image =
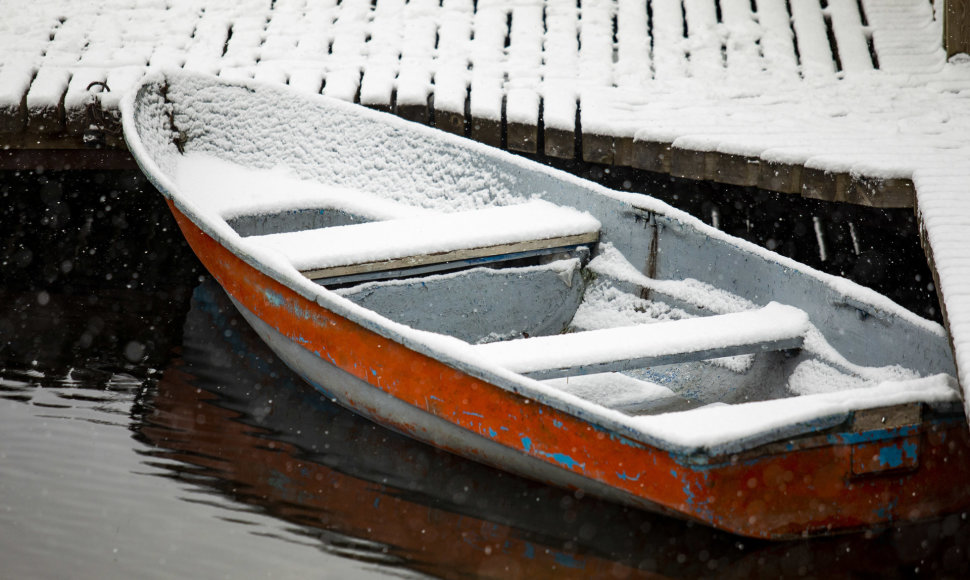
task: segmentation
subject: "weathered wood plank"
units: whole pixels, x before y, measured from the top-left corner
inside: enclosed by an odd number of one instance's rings
[[[778,304],[770,304],[758,310],[696,318],[495,342],[474,346],[477,354],[511,370],[538,379],[546,379],[609,372],[614,372],[730,356],[800,348],[808,328],[808,317],[802,310]]]
[[[409,120],[424,124],[431,124],[433,110],[431,85],[435,44],[437,40],[437,25],[435,19],[439,7],[437,0],[411,0],[405,5],[400,72],[397,79],[396,108],[398,115]]]
[[[27,132],[36,135],[49,135],[63,132],[65,120],[64,111],[64,99],[71,76],[70,71],[62,68],[50,67],[45,67],[40,69],[30,86],[26,96],[27,118]]]
[[[840,192],[846,192],[848,175],[844,173],[832,172],[817,168],[803,167],[801,171],[801,195],[807,198],[825,201],[840,201]]]
[[[394,92],[394,83],[400,64],[402,37],[400,23],[403,16],[405,0],[378,0],[372,14],[373,19],[370,28],[371,32],[365,44],[368,55],[367,65],[363,73],[360,88],[360,104],[383,111],[393,111],[392,97]]]
[[[721,153],[711,153],[713,168],[713,180],[723,183],[741,186],[757,186],[761,175],[761,163],[759,159],[746,156]]]
[[[508,58],[508,78],[506,84],[506,116],[507,134],[506,145],[509,150],[535,154],[538,149],[538,136],[540,97],[538,89],[541,82],[543,11],[541,1],[533,1],[514,5],[511,14],[511,26],[509,35]]]
[[[617,43],[616,52],[615,81],[618,88],[637,90],[652,79],[651,67],[652,57],[650,48],[649,23],[649,13],[647,7],[647,0],[619,0],[616,13],[617,24],[616,29]]]
[[[614,150],[614,158],[613,163],[618,166],[625,167],[634,167],[634,158],[635,154],[634,147],[634,138],[631,136],[623,136],[614,138],[613,146]]]
[[[767,74],[777,77],[786,78],[794,80],[798,75],[798,64],[795,52],[795,47],[791,23],[791,17],[786,6],[786,0],[757,0],[757,7],[758,21],[763,30],[760,43],[760,48],[763,56]]]
[[[557,158],[574,158],[576,146],[577,94],[576,80],[578,41],[578,13],[575,2],[553,2],[546,5],[545,21],[546,29],[545,42],[543,48],[543,121],[544,155]]]
[[[425,266],[458,262],[469,262],[488,257],[508,256],[513,259],[523,254],[549,249],[566,248],[597,242],[599,233],[587,233],[540,240],[533,240],[475,248],[471,248],[386,260],[300,271],[305,277],[315,280],[338,278],[389,271],[405,270]]]
[[[671,173],[672,148],[670,143],[634,139],[633,144],[633,167],[644,170],[662,173]]]
[[[688,38],[687,39],[690,52],[689,59],[689,70],[692,77],[709,81],[715,81],[723,77],[725,64],[722,57],[722,45],[717,33],[718,25],[715,4],[709,0],[683,0],[684,11],[686,18]]]
[[[789,194],[800,194],[802,189],[802,166],[765,160],[760,160],[757,186],[762,189]]]
[[[828,76],[835,73],[835,65],[828,39],[824,18],[819,0],[790,0],[792,20],[792,25],[795,32],[802,73],[806,78],[816,78]]]
[[[970,53],[970,0],[944,0],[944,42],[947,58],[960,53]]]
[[[582,157],[584,161],[605,164],[614,163],[613,124],[609,122],[609,89],[614,86],[613,68],[614,64],[613,27],[614,5],[612,0],[587,0],[581,3],[581,12],[579,24],[579,57],[578,66],[580,86],[579,125],[582,131]]]
[[[605,164],[614,164],[614,139],[611,135],[596,133],[589,133],[584,131],[582,138],[582,159],[587,162]]]
[[[470,134],[473,139],[500,148],[503,142],[504,124],[504,104],[503,81],[505,70],[505,46],[506,38],[509,33],[507,21],[509,14],[506,7],[496,0],[479,0],[473,21],[474,37],[472,44],[472,52],[474,60],[471,78],[470,113]]]
[[[671,149],[671,161],[670,174],[679,177],[696,180],[710,180],[714,178],[715,170],[714,166],[715,160],[715,154],[711,152],[690,150],[674,146]]]
[[[367,27],[367,16],[370,11],[370,0],[344,0],[340,5],[339,15],[333,25],[333,40],[327,63],[327,71],[323,94],[349,102],[359,99],[359,95],[363,58],[362,50],[366,41]]]
[[[832,32],[835,38],[842,70],[848,73],[862,73],[873,70],[873,62],[869,50],[868,41],[863,28],[858,6],[858,0],[828,0],[828,17],[831,21]]]
[[[686,78],[688,65],[683,34],[684,22],[682,5],[681,0],[651,0],[652,14],[653,56],[655,78],[659,80]]]
[[[25,130],[27,122],[27,113],[26,96],[35,73],[34,67],[23,64],[9,64],[0,69],[0,135],[15,134],[21,133]]]
[[[468,101],[470,53],[473,5],[471,0],[445,0],[440,13],[440,23],[437,67],[434,80],[434,93],[435,127],[459,135],[465,135],[467,128],[466,111],[470,105]]]
[[[721,8],[723,25],[728,34],[725,46],[725,62],[730,76],[751,77],[765,73],[764,61],[761,55],[762,50],[760,43],[765,29],[760,26],[752,9],[753,3],[749,0],[720,0],[719,4]],[[762,9],[759,3],[758,10]]]
[[[909,208],[915,206],[915,188],[912,180],[903,178],[885,179],[856,176],[848,182],[844,202],[873,207],[890,208]]]

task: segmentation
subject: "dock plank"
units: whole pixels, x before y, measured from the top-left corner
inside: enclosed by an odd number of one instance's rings
[[[828,13],[831,20],[831,25],[838,49],[839,58],[842,70],[850,74],[861,73],[872,71],[874,67],[868,44],[868,40],[863,27],[857,0],[829,0]]]
[[[6,147],[80,147],[89,121],[88,104],[96,101],[108,123],[117,118],[117,98],[149,69],[179,67],[236,78],[291,85],[299,90],[362,102],[489,143],[519,151],[619,165],[862,204],[898,206],[913,197],[904,175],[884,174],[891,162],[862,163],[845,170],[839,160],[822,154],[846,107],[832,104],[843,75],[835,75],[836,51],[844,74],[871,73],[878,65],[892,74],[939,70],[946,63],[928,0],[686,0],[589,0],[579,4],[538,0],[325,0],[163,1],[110,5],[98,0],[65,8],[55,0],[22,19],[16,35],[0,29],[0,134]],[[799,83],[799,73],[829,97],[813,114],[807,101],[777,83]],[[863,161],[885,149],[877,140],[854,137],[844,155]],[[770,113],[777,118],[807,114],[808,122],[768,131],[756,120]],[[953,76],[928,80],[927,89],[949,95],[970,89]],[[111,92],[91,93],[86,88],[93,80],[107,81]],[[766,98],[765,114],[743,104]],[[780,143],[777,133],[787,133],[790,143]],[[812,159],[803,184],[802,165]],[[905,159],[896,149],[889,157]]]
[[[471,75],[470,116],[470,134],[473,139],[492,146],[501,147],[503,143],[504,125],[504,100],[503,87],[505,71],[505,46],[506,38],[509,33],[507,21],[509,16],[508,8],[497,0],[479,0],[473,20],[473,30],[474,38],[471,44],[473,66]]]
[[[652,9],[652,29],[654,74],[657,80],[667,80],[680,79],[686,77],[688,68],[686,47],[687,45],[683,34],[684,22],[681,0],[651,0],[650,5]]]
[[[26,96],[27,120],[26,128],[29,133],[40,136],[47,136],[64,132],[64,99],[71,76],[71,72],[67,69],[56,67],[44,67],[39,70],[37,75],[31,84]]]
[[[37,70],[33,65],[12,63],[4,66],[0,71],[0,134],[12,135],[18,135],[24,132],[27,122],[27,115],[26,96]]]
[[[715,3],[708,0],[683,0],[687,34],[687,43],[689,54],[689,72],[692,77],[715,82],[723,77],[724,67],[724,58],[722,54],[722,43],[718,33],[718,24]]]
[[[798,60],[795,53],[794,33],[791,24],[791,15],[788,10],[786,0],[758,0],[757,4],[759,25],[763,28],[760,44],[766,74],[777,77],[794,80],[798,75]]]
[[[344,0],[340,5],[340,10],[332,28],[333,39],[329,56],[326,60],[326,81],[322,91],[324,95],[349,102],[356,102],[359,98],[359,91],[364,59],[363,50],[366,41],[367,27],[367,17],[371,9],[370,0]]]
[[[360,104],[389,112],[393,110],[393,100],[395,80],[400,69],[402,45],[402,29],[399,24],[404,16],[405,0],[378,0],[374,9],[370,36],[365,45],[368,56],[368,63],[362,78],[360,88]]]
[[[507,149],[534,154],[538,151],[538,142],[540,101],[539,86],[541,81],[543,10],[542,0],[531,0],[515,4],[511,13],[511,25],[508,52],[509,61],[506,94]]]
[[[440,22],[437,67],[435,74],[434,106],[436,127],[457,135],[465,135],[467,126],[466,111],[468,107],[470,51],[473,8],[473,0],[444,0],[440,17]]]
[[[403,39],[400,70],[397,80],[396,112],[400,117],[428,125],[431,121],[431,109],[429,101],[432,91],[432,77],[434,53],[436,47],[438,26],[436,22],[438,7],[438,0],[411,0],[405,5]]]
[[[578,77],[580,89],[579,117],[581,130],[582,159],[588,162],[612,164],[614,160],[613,124],[610,120],[609,109],[609,93],[614,84],[613,67],[614,63],[613,32],[615,4],[610,0],[586,0],[581,5],[579,25],[579,44]]]
[[[547,3],[545,16],[546,32],[543,54],[543,126],[545,155],[557,158],[573,158],[575,154],[578,92],[576,86],[578,39],[578,11],[575,4],[570,2]]]
[[[752,3],[748,0],[720,0],[723,24],[727,34],[724,46],[725,50],[725,64],[731,75],[750,77],[763,74],[767,68],[762,60],[760,43],[765,31],[752,11]]]
[[[836,70],[829,42],[824,18],[819,0],[789,0],[791,10],[792,26],[795,34],[802,74],[807,78],[823,78],[834,74]]]

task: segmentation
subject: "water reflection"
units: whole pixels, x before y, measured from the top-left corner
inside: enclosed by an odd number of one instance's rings
[[[402,567],[440,577],[629,577],[647,575],[670,577],[875,573],[952,572],[966,570],[970,528],[964,517],[956,516],[924,525],[879,533],[783,544],[749,541],[684,522],[629,509],[530,482],[438,451],[383,429],[330,403],[279,363],[236,314],[219,289],[210,282],[197,288],[186,320],[182,355],[166,368],[154,391],[139,404],[149,410],[135,427],[139,437],[155,447],[148,456],[166,460],[167,477],[191,481],[237,503],[288,522],[296,533],[321,549],[345,557]]]

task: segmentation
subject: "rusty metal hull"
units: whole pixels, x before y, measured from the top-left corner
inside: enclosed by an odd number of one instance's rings
[[[968,508],[970,501],[965,485],[970,475],[970,434],[961,415],[927,416],[916,426],[859,431],[834,429],[721,457],[680,455],[610,431],[593,421],[497,386],[389,339],[296,293],[228,251],[171,204],[173,213],[192,248],[258,332],[281,358],[319,389],[347,407],[393,429],[451,452],[553,484],[585,491],[615,501],[692,519],[741,535],[777,539],[845,531],[924,519]]]

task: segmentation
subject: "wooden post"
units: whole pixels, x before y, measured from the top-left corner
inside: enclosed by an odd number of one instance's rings
[[[948,58],[959,53],[970,53],[970,0],[944,0],[944,44]]]

